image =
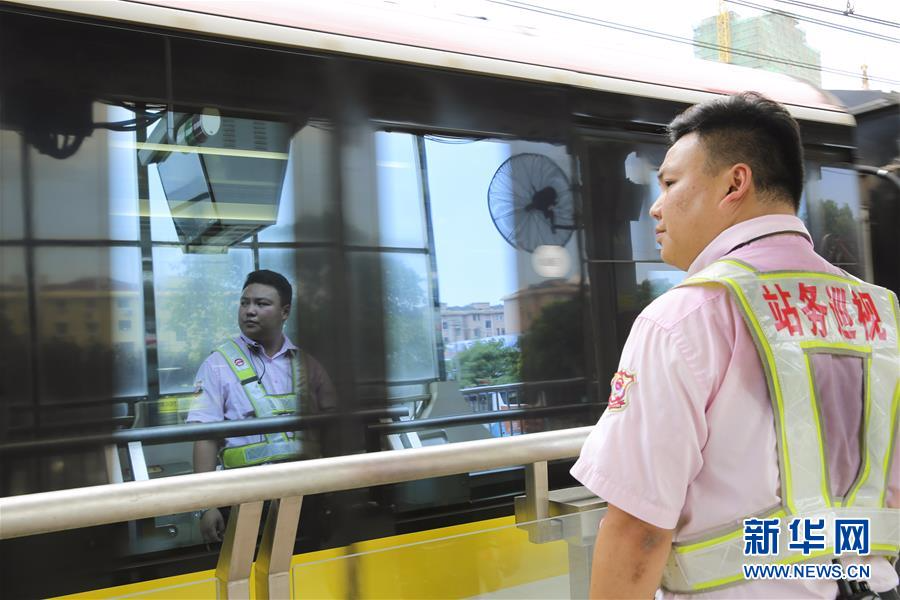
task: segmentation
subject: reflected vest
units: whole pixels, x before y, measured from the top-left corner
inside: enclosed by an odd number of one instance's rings
[[[291,363],[292,385],[288,394],[269,394],[259,379],[252,363],[235,341],[229,340],[216,349],[228,363],[252,406],[257,418],[309,413],[308,358],[300,349],[292,353]],[[222,463],[225,469],[295,459],[313,454],[311,432],[300,431],[295,433],[264,433],[264,441],[240,446],[225,448],[222,452]]]
[[[830,562],[834,555],[835,519],[869,518],[871,554],[896,555],[900,546],[900,510],[886,508],[885,499],[890,464],[898,429],[898,405],[900,401],[900,356],[897,297],[890,291],[853,278],[817,272],[760,272],[740,260],[719,260],[679,285],[724,285],[739,308],[756,346],[767,380],[775,422],[780,482],[781,504],[745,518],[779,518],[778,546],[769,556],[745,556],[743,519],[723,525],[717,532],[674,543],[663,576],[662,587],[675,593],[693,593],[713,590],[744,581],[742,565],[804,562]],[[846,496],[832,497],[826,457],[828,447],[816,394],[811,355],[815,353],[843,354],[861,358],[864,369],[863,415],[860,428],[860,469]],[[826,547],[806,554],[789,548],[789,523],[796,518],[824,519]]]

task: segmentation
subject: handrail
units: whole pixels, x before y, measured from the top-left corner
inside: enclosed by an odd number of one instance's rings
[[[149,445],[272,433],[297,430],[341,419],[370,420],[408,416],[408,410],[400,407],[363,410],[350,413],[325,413],[302,416],[270,417],[209,423],[193,423],[119,430],[107,433],[11,442],[0,444],[0,456],[19,455],[57,454],[64,450],[120,444],[136,441]]]
[[[561,414],[586,411],[590,409],[602,409],[606,408],[606,403],[575,403],[548,407],[532,407],[482,412],[431,418],[385,423],[373,423],[368,425],[368,430],[386,434],[394,434],[409,431],[415,431],[429,428],[461,426],[533,418],[541,418]]]
[[[119,522],[221,506],[361,488],[572,457],[577,456],[592,427],[578,428],[404,450],[385,451],[169,477],[0,498],[0,540]]]
[[[576,378],[536,381],[528,381],[491,385],[469,387],[460,389],[460,392],[464,395],[473,395],[477,393],[482,393],[512,390],[517,389],[525,389],[537,387],[558,387],[571,384],[582,383],[597,384],[595,380],[588,380],[584,377],[574,377]]]

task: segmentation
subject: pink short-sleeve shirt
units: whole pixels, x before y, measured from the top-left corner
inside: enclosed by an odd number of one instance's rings
[[[678,529],[675,540],[692,538],[781,503],[774,422],[766,380],[753,341],[726,289],[710,287],[685,287],[670,290],[651,303],[636,319],[621,355],[617,385],[608,408],[588,438],[572,471],[573,476],[601,498],[634,516],[664,529]],[[770,215],[742,222],[721,233],[700,253],[688,270],[690,276],[725,255],[748,263],[762,271],[785,269],[842,273],[814,252],[810,237],[800,218],[783,215]],[[837,584],[827,581],[779,581],[752,581],[698,596],[740,598],[809,598],[835,597]],[[897,572],[882,556],[844,562],[872,562],[871,587],[878,592],[897,586]],[[887,497],[890,506],[900,507],[900,475],[895,468],[891,475]],[[894,464],[900,464],[900,448],[895,448]],[[665,598],[684,597],[666,592]]]

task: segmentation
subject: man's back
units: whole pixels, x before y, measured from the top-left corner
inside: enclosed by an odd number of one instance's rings
[[[754,342],[738,308],[726,288],[718,287],[677,287],[656,300],[639,315],[623,351],[620,368],[636,381],[623,407],[604,417],[589,439],[572,473],[590,488],[616,506],[658,527],[677,530],[675,541],[694,538],[781,504],[774,420],[767,384]],[[743,261],[760,271],[815,271],[838,275],[843,273],[815,254],[800,221],[794,216],[766,216],[739,224],[715,238],[691,266],[691,275],[722,257]],[[840,408],[834,399],[861,394],[861,371],[855,357],[824,357],[823,368],[815,369],[832,377],[820,388],[823,404]],[[793,582],[767,581],[749,583],[727,590],[728,597],[819,597],[835,595],[835,583],[821,581]],[[831,418],[826,420],[832,470],[838,484],[854,477],[859,463],[859,453],[847,460],[847,439],[857,440],[854,424]],[[873,572],[876,589],[890,586],[893,572],[882,558]],[[892,501],[898,500],[895,480]]]

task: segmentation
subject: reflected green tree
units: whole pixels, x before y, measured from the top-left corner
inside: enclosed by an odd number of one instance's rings
[[[231,261],[211,261],[204,264],[202,269],[192,269],[189,261],[179,264],[177,272],[166,280],[163,290],[158,289],[156,295],[158,322],[158,333],[169,338],[161,342],[170,345],[166,352],[160,354],[161,384],[163,390],[174,385],[188,390],[192,385],[194,375],[202,362],[218,344],[238,332],[237,311],[241,290],[233,282],[242,281],[246,274],[239,263]],[[177,374],[172,378],[167,373]]]
[[[850,206],[846,204],[838,204],[835,200],[825,199],[821,204],[823,218],[824,234],[820,242],[821,249],[820,251],[826,260],[835,263],[854,263],[858,261],[857,240],[858,225],[854,217]]]
[[[569,300],[555,302],[544,307],[539,315],[532,323],[527,333],[520,338],[522,352],[521,373],[523,381],[541,381],[571,378],[583,376],[585,363],[583,310],[581,297],[576,297]]]
[[[487,340],[475,343],[469,348],[459,353],[456,357],[459,370],[459,378],[461,387],[465,388],[480,385],[494,385],[520,382],[521,354],[517,347],[508,347],[500,340]]]

